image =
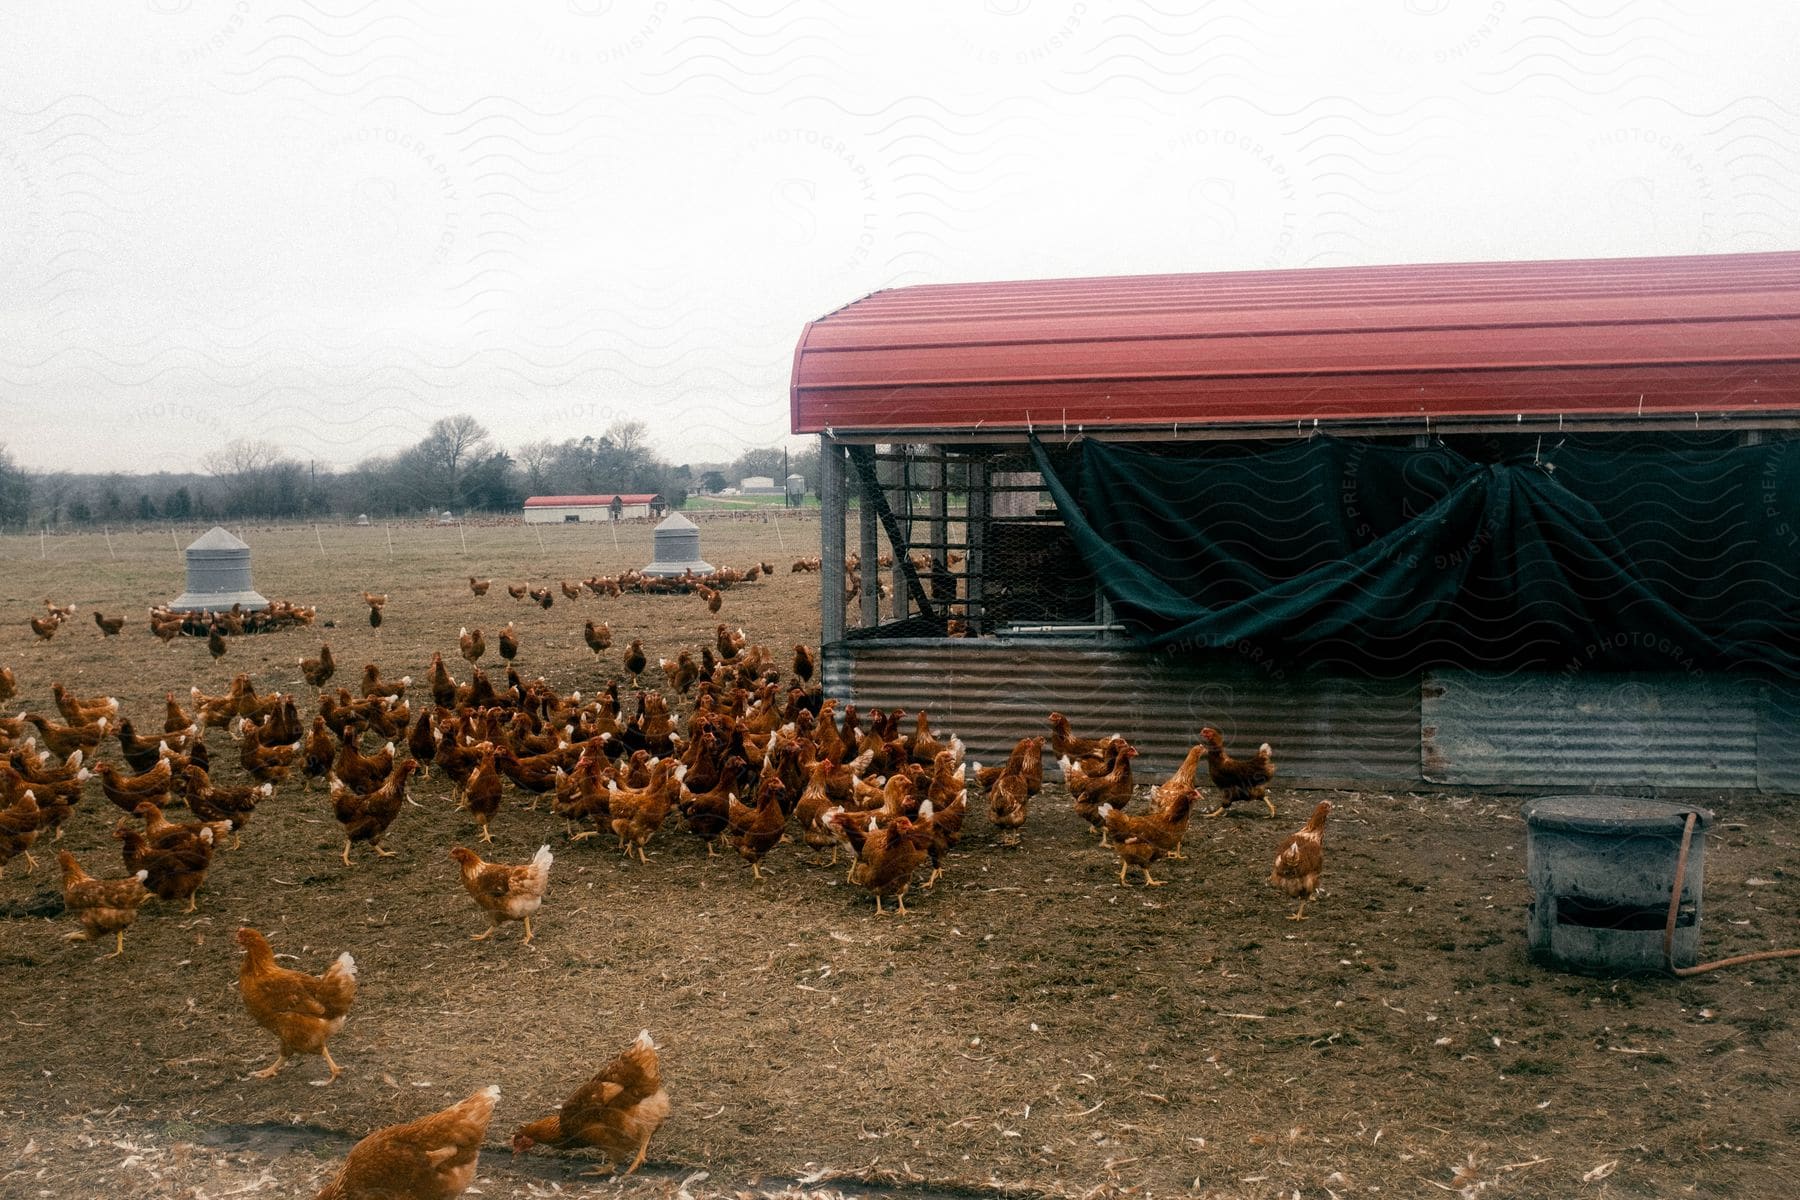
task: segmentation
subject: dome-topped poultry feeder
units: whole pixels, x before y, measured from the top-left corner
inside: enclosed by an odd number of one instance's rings
[[[1701,928],[1705,833],[1715,819],[1710,811],[1699,807],[1615,797],[1582,795],[1540,798],[1524,805],[1528,880],[1534,895],[1529,916],[1529,949],[1534,960],[1578,972],[1601,974],[1662,971],[1667,967],[1662,943],[1687,814],[1697,815],[1672,942],[1672,966],[1691,966],[1697,961]]]
[[[678,513],[673,513],[658,524],[654,532],[654,561],[642,569],[644,576],[675,577],[691,572],[697,575],[710,574],[715,568],[700,558],[700,536],[698,526]]]
[[[258,611],[268,608],[270,602],[255,590],[251,582],[250,549],[247,544],[217,525],[186,548],[186,590],[167,606],[175,611],[227,610],[236,604],[246,611]]]

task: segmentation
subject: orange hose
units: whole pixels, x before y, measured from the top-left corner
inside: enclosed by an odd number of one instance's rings
[[[1690,811],[1687,816],[1675,872],[1675,877],[1665,927],[1663,944],[1666,966],[1676,977],[1688,977],[1735,965],[1757,961],[1793,957],[1800,957],[1800,948],[1756,952],[1686,967],[1675,967],[1673,960],[1673,941],[1692,833],[1696,825],[1697,814]]]

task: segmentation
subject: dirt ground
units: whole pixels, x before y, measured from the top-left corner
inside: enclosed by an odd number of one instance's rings
[[[1794,965],[1768,962],[1689,979],[1596,979],[1547,971],[1526,960],[1523,832],[1516,796],[1339,793],[1327,837],[1326,891],[1299,924],[1263,881],[1277,840],[1302,822],[1318,793],[1275,790],[1279,820],[1248,813],[1196,824],[1163,889],[1126,888],[1053,784],[1035,805],[1020,848],[997,846],[980,804],[937,889],[911,897],[907,917],[877,917],[867,896],[792,844],[775,851],[760,885],[736,858],[715,859],[671,824],[640,866],[595,840],[569,846],[555,820],[509,799],[486,857],[520,862],[547,841],[558,856],[533,947],[511,926],[487,942],[446,850],[475,833],[438,776],[417,784],[379,862],[361,847],[346,871],[327,800],[292,783],[257,811],[238,850],[217,860],[192,916],[153,903],[127,935],[124,958],[97,962],[101,947],[68,941],[51,846],[0,880],[0,1197],[310,1195],[356,1137],[498,1082],[503,1095],[476,1188],[484,1196],[934,1194],[1286,1196],[1764,1196],[1800,1193],[1788,1147],[1800,1133],[1800,1103],[1781,1064],[1796,1060]],[[220,691],[234,671],[251,670],[257,689],[304,689],[294,663],[328,638],[348,684],[365,660],[421,680],[433,649],[453,663],[458,626],[517,624],[523,670],[586,691],[620,670],[615,654],[596,664],[580,637],[589,616],[660,655],[700,644],[722,617],[771,647],[817,639],[817,579],[785,568],[817,547],[817,516],[769,522],[758,516],[703,518],[703,551],[714,564],[778,563],[775,579],[728,593],[719,619],[691,598],[581,599],[542,610],[504,595],[501,582],[573,579],[649,560],[650,528],[526,527],[245,528],[261,593],[317,605],[338,627],[237,639],[217,665],[197,639],[165,649],[146,633],[143,608],[183,590],[179,547],[204,530],[0,540],[0,662],[18,672],[21,706],[53,713],[50,683],[119,696],[130,716],[158,722],[164,689]],[[591,1162],[503,1151],[510,1129],[547,1111],[643,1027],[658,1040],[674,1108],[641,1178],[622,1185],[577,1177]],[[1799,943],[1792,801],[1719,797],[1708,852],[1704,957]],[[253,924],[311,971],[352,950],[362,990],[333,1051],[346,1073],[334,1086],[311,1058],[266,1081],[247,1078],[274,1055],[235,994],[237,925]],[[92,787],[63,841],[90,869],[119,874],[111,805]],[[46,595],[83,610],[49,645],[37,645],[25,623]],[[355,595],[363,588],[392,595],[378,634]],[[125,636],[103,641],[87,610],[129,615]],[[467,575],[497,577],[486,599],[469,595]]]

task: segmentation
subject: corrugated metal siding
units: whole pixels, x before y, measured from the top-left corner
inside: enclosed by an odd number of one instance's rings
[[[1800,683],[1790,682],[1764,684],[1757,732],[1758,752],[1758,784],[1763,791],[1790,793],[1800,793]]]
[[[797,345],[791,393],[794,432],[1082,425],[1258,424],[1390,418],[1800,411],[1800,252],[1558,262],[1449,264],[926,286],[879,292],[809,325]]]
[[[1754,789],[1759,786],[1758,745],[1764,699],[1760,683],[1720,676],[1561,674],[1485,675],[1473,672],[1437,671],[1425,676],[1421,699],[1424,778],[1430,783],[1535,787],[1647,785],[1674,787]]]
[[[1417,682],[1356,680],[1335,677],[1276,675],[1254,669],[1205,668],[1142,651],[1098,648],[1093,642],[975,640],[848,642],[826,648],[824,677],[828,695],[855,700],[861,710],[899,705],[911,713],[924,706],[934,726],[962,737],[972,757],[987,763],[1004,757],[1019,737],[1048,733],[1045,717],[1061,710],[1082,737],[1122,732],[1143,752],[1138,764],[1150,773],[1166,773],[1177,766],[1206,723],[1220,728],[1234,752],[1251,752],[1264,740],[1272,744],[1283,784],[1410,786],[1419,780],[1419,715]]]

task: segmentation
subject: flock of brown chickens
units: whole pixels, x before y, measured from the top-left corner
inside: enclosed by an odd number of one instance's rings
[[[350,868],[355,845],[392,857],[384,842],[409,802],[408,781],[438,769],[485,843],[511,789],[534,812],[545,803],[571,843],[609,834],[636,861],[673,817],[714,856],[723,841],[762,879],[763,860],[789,840],[849,862],[848,881],[901,912],[919,870],[931,889],[964,833],[971,782],[983,790],[999,844],[1018,844],[1032,798],[1041,791],[1047,739],[1077,813],[1119,858],[1122,884],[1134,866],[1153,887],[1152,864],[1179,857],[1189,819],[1200,800],[1199,763],[1220,795],[1211,817],[1242,801],[1263,801],[1275,769],[1269,745],[1239,760],[1210,726],[1172,777],[1148,791],[1148,806],[1134,812],[1133,747],[1123,737],[1077,738],[1062,713],[1049,714],[1050,736],[1022,738],[1002,766],[965,765],[962,741],[932,729],[927,712],[859,711],[822,695],[811,650],[796,644],[788,664],[721,622],[713,644],[656,661],[670,694],[693,702],[679,722],[660,688],[638,690],[628,703],[615,678],[594,696],[561,693],[513,668],[520,641],[511,621],[495,636],[506,677],[500,684],[479,666],[488,646],[481,629],[461,629],[457,646],[471,677],[459,683],[435,653],[417,712],[407,697],[413,679],[384,680],[377,664],[365,664],[359,690],[326,689],[338,669],[329,645],[297,665],[319,700],[308,727],[292,694],[257,694],[247,673],[216,696],[191,687],[186,706],[166,692],[161,729],[141,733],[112,697],[80,697],[52,684],[60,721],[32,711],[0,720],[0,873],[46,832],[58,839],[91,778],[124,816],[114,829],[126,874],[95,878],[67,850],[60,853],[65,907],[82,925],[67,938],[113,938],[117,957],[138,911],[153,897],[192,910],[216,855],[235,848],[256,807],[298,772],[307,790],[322,780],[345,839],[341,859]],[[446,1111],[369,1135],[320,1198],[369,1194],[454,1196],[467,1186],[499,1089],[488,1088]],[[515,1153],[537,1144],[598,1146],[634,1170],[669,1106],[647,1032],[552,1116],[521,1127],[512,1140]],[[241,928],[240,991],[249,1014],[279,1041],[277,1060],[255,1076],[271,1077],[296,1055],[319,1054],[336,1080],[327,1040],[343,1026],[357,991],[355,959],[345,952],[319,976],[279,967],[263,934]],[[546,843],[527,864],[490,863],[465,846],[451,847],[464,887],[489,922],[476,941],[517,920],[530,944],[555,857]],[[1318,887],[1327,803],[1279,847],[1270,881],[1304,906]],[[245,783],[219,784],[206,734],[225,728]],[[635,687],[651,665],[639,638],[618,659]],[[583,638],[597,658],[612,648],[611,627],[588,620]],[[18,693],[13,671],[0,668],[0,705]],[[579,585],[601,595],[627,583],[595,577]],[[517,597],[551,607],[551,593],[520,587]],[[362,594],[378,628],[386,595]],[[92,758],[110,738],[123,767]],[[183,804],[196,820],[175,823],[164,812]],[[472,592],[484,595],[491,581],[469,579]],[[73,612],[49,606],[56,624]]]

